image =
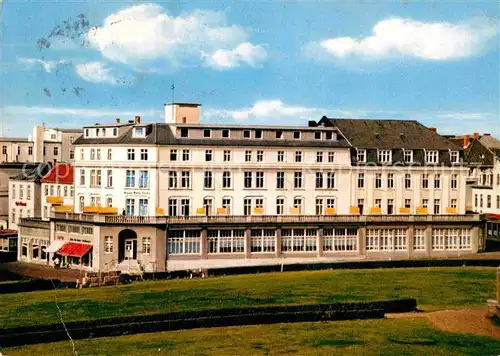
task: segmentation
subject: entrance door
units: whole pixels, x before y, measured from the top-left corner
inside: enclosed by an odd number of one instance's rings
[[[129,259],[133,260],[137,259],[137,239],[126,239],[125,242],[125,254],[124,258],[125,260],[129,260]]]

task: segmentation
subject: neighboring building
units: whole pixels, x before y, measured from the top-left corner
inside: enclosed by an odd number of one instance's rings
[[[34,126],[32,136],[29,140],[33,142],[33,161],[40,162],[49,162],[53,164],[57,162],[71,162],[74,158],[74,150],[73,143],[82,133],[82,129],[68,129],[46,128],[44,124]]]
[[[40,163],[36,165],[31,165],[23,167],[22,172],[15,176],[10,178],[9,183],[9,197],[8,202],[9,220],[8,229],[17,230],[17,224],[20,218],[29,217],[41,217],[41,193],[40,182],[42,178],[51,168],[50,164],[44,163]]]
[[[14,230],[6,229],[0,229],[0,263],[16,261],[17,257],[18,245],[18,232]]]
[[[8,138],[2,137],[0,140],[1,152],[0,159],[1,163],[14,162],[33,162],[33,143],[26,138]]]
[[[74,191],[74,183],[73,168],[71,164],[63,163],[55,165],[41,180],[42,204],[42,213],[41,217],[47,220],[50,216],[50,212],[52,208],[57,211],[73,211]]]

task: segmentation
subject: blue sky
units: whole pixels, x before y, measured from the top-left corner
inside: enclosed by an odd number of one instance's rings
[[[5,1],[2,7],[3,46],[1,76],[2,96],[0,101],[2,125],[1,136],[27,136],[33,124],[44,122],[50,127],[79,127],[86,124],[112,122],[116,116],[128,120],[139,114],[146,121],[162,121],[163,104],[172,100],[171,84],[175,82],[175,100],[202,103],[202,122],[222,123],[303,125],[322,116],[388,119],[415,119],[444,133],[489,132],[500,137],[499,88],[499,9],[497,2],[449,2],[445,3],[381,2],[374,3],[322,2],[260,2],[244,1],[138,2],[96,1],[66,2],[23,2]]]

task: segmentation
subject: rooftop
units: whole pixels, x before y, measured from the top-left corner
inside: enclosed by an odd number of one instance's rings
[[[50,170],[41,180],[42,183],[50,183],[69,184],[73,184],[74,180],[74,173],[73,166],[69,164],[58,164]]]
[[[31,181],[36,183],[40,182],[43,177],[47,174],[51,167],[50,163],[39,163],[35,165],[27,165],[23,167],[23,171],[19,174],[15,176],[10,178],[11,180],[20,181]]]

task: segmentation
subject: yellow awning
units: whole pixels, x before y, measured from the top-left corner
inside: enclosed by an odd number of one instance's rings
[[[116,207],[99,207],[98,212],[98,213],[105,214],[118,214],[118,208]]]
[[[416,210],[416,214],[428,214],[428,209],[424,207],[417,207]]]
[[[376,215],[381,214],[381,208],[377,207],[372,207],[370,210],[370,214],[374,214]]]
[[[401,207],[399,210],[400,213],[403,214],[409,214],[411,213],[410,208],[405,207]]]
[[[73,212],[73,205],[57,205],[59,206],[54,206],[54,210],[57,212]]]
[[[325,210],[325,214],[328,215],[332,215],[336,214],[336,209],[334,208],[326,208]]]
[[[83,211],[85,213],[98,213],[100,208],[99,206],[84,206]]]
[[[254,213],[258,215],[262,215],[264,213],[264,209],[260,207],[256,207],[255,209],[254,207]]]
[[[47,196],[46,198],[46,202],[52,204],[63,204],[64,202],[64,198],[59,196]]]
[[[446,209],[446,213],[451,214],[455,214],[457,213],[457,209],[456,208],[448,207]]]
[[[349,209],[350,214],[358,214],[359,216],[360,212],[360,211],[359,207],[355,206],[350,206]]]

